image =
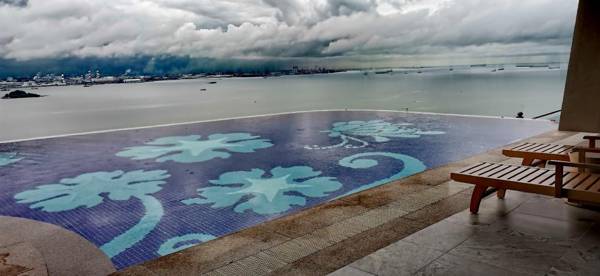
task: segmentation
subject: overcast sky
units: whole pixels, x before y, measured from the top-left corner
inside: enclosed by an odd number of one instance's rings
[[[224,59],[297,59],[366,60],[393,57],[398,60],[420,57],[503,56],[526,56],[564,54],[569,52],[577,0],[303,0],[0,0],[0,58],[23,61],[48,58],[118,58],[136,56],[158,56],[162,55]]]

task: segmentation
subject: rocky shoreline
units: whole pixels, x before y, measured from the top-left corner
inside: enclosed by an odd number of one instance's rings
[[[6,94],[1,98],[4,99],[10,99],[29,98],[35,98],[42,97],[41,95],[33,93],[29,93],[21,90],[16,90]]]

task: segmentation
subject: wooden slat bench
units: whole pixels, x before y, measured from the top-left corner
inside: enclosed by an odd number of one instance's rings
[[[510,148],[502,150],[503,155],[516,158],[522,158],[522,165],[527,166],[532,166],[535,160],[540,160],[542,161],[541,165],[545,165],[547,161],[553,160],[562,161],[570,161],[569,153],[573,151],[574,146],[554,144],[530,143],[522,143]]]
[[[555,165],[555,170],[543,168],[486,162],[479,163],[451,174],[451,179],[460,182],[474,184],[475,188],[471,198],[470,211],[475,214],[478,212],[480,203],[488,188],[495,188],[499,190],[513,190],[550,196],[561,197],[565,197],[575,201],[600,203],[600,174],[595,174],[584,172],[566,172],[563,167],[573,167],[581,169],[600,169],[600,165],[563,162],[564,161],[551,161],[550,164]]]
[[[570,153],[574,151],[575,146],[555,144],[533,143],[526,142],[528,143],[522,143],[512,147],[503,150],[503,154],[508,157],[521,158],[524,166],[540,165],[544,167],[548,161],[554,160],[557,161],[570,161]],[[596,148],[596,141],[600,140],[600,136],[584,136],[583,138],[588,141],[588,148]],[[539,162],[535,162],[535,160],[539,160]]]

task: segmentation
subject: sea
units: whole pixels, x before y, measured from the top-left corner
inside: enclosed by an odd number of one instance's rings
[[[95,85],[90,87],[76,86],[59,86],[24,90],[44,95],[40,98],[0,100],[0,142],[85,132],[109,130],[269,114],[315,110],[390,110],[509,117],[515,117],[519,111],[529,118],[561,109],[567,65],[562,63],[547,66],[495,65],[430,67],[424,68],[403,68],[388,70],[357,70],[330,74],[296,75],[262,78],[205,78],[139,83]]]

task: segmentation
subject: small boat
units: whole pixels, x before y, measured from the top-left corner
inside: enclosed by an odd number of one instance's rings
[[[386,74],[394,72],[391,70],[386,70],[384,71],[375,71],[375,74]]]
[[[208,82],[208,84],[217,84],[217,82],[215,81],[212,81]]]
[[[550,65],[546,64],[517,64],[516,67],[519,67],[524,68],[522,67],[529,68],[536,68],[547,67]]]

